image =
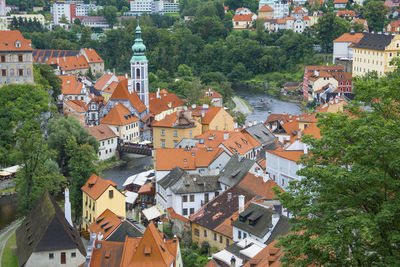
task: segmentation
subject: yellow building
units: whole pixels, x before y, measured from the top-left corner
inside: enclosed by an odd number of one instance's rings
[[[198,135],[202,133],[202,127],[200,123],[192,118],[192,112],[187,110],[185,111],[178,111],[171,114],[165,116],[165,118],[159,121],[153,121],[152,125],[153,129],[153,145],[155,149],[160,148],[174,148],[179,141],[184,138],[193,138]]]
[[[390,63],[392,59],[400,56],[400,35],[392,35],[368,33],[365,33],[362,39],[357,44],[353,45],[354,52],[353,53],[353,66],[352,68],[353,76],[362,76],[369,72],[376,71],[379,76],[383,76],[387,72],[392,72],[396,67]]]
[[[116,188],[117,184],[110,180],[105,180],[98,176],[93,173],[91,176],[82,188],[82,223],[82,227],[87,230],[91,223],[93,223],[99,215],[101,215],[106,209],[110,210],[120,217],[126,218],[125,200],[125,196]]]
[[[33,77],[33,55],[32,57],[33,50],[31,46],[31,40],[25,39],[19,31],[0,31],[0,87],[4,84],[31,84],[34,82]]]
[[[45,17],[41,14],[11,14],[8,18],[8,24],[11,24],[14,17],[18,20],[20,19],[18,18],[22,18],[22,20],[32,21],[36,20],[42,25],[44,25],[46,21],[45,22]]]
[[[205,104],[201,107],[192,108],[192,114],[195,120],[202,124],[202,133],[206,132],[210,130],[234,131],[235,127],[235,122],[232,116],[222,107],[209,106]]]
[[[154,115],[154,120],[158,121],[163,120],[166,116],[171,114],[177,111],[183,110],[184,102],[177,96],[173,93],[170,93],[163,89],[160,92],[159,88],[156,93],[149,93],[149,109],[150,113]]]

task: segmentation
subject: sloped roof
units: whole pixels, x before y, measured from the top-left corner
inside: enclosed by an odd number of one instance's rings
[[[262,176],[256,176],[253,174],[248,172],[245,176],[236,186],[253,194],[257,196],[262,197],[265,199],[271,200],[276,198],[276,196],[273,190],[274,187],[278,188],[280,191],[284,191],[283,190],[276,182],[272,180],[267,180],[265,183]]]
[[[259,142],[249,134],[240,132],[232,132],[227,140],[224,140],[221,144],[233,154],[245,155],[247,152],[251,150],[260,146],[261,146],[261,143]]]
[[[265,125],[266,124],[259,123],[258,124],[248,127],[245,128],[241,131],[247,133],[256,140],[264,146],[269,145],[273,143],[275,143],[276,138],[275,137],[268,129]]]
[[[386,47],[390,44],[394,36],[393,35],[389,35],[372,33],[364,33],[364,35],[362,39],[356,44],[355,43],[353,47],[357,48],[366,49],[377,50],[384,51]]]
[[[113,76],[113,74],[108,74],[106,73],[102,75],[97,81],[94,85],[94,87],[98,90],[102,90],[103,88],[107,83]]]
[[[167,207],[167,211],[171,218],[180,220],[186,223],[190,222],[189,221],[187,218],[181,215],[176,213],[172,207],[168,208]]]
[[[350,10],[339,10],[337,13],[338,16],[350,17],[354,17],[356,15],[355,12],[356,11]]]
[[[200,139],[204,140],[201,142],[207,147],[218,147],[225,139],[226,136],[228,139],[230,135],[235,133],[235,132],[216,130],[209,130],[198,136],[195,136],[195,139]]]
[[[182,148],[160,148],[156,150],[156,170],[160,171],[165,170],[171,170],[176,167],[179,167],[186,170],[190,169],[192,170],[201,167],[208,167],[218,156],[224,152],[221,148],[212,149],[200,148],[192,148],[189,150]]]
[[[203,94],[212,98],[212,99],[215,98],[223,98],[221,97],[223,96],[214,90],[210,88],[209,90],[203,90]]]
[[[196,107],[195,109],[191,108],[193,117],[194,116],[201,117],[201,122],[203,125],[207,125],[210,124],[217,114],[224,111],[222,107],[219,107],[211,106],[206,108],[200,107]],[[202,117],[203,115],[204,113],[204,117]]]
[[[139,97],[136,93],[136,92],[129,93],[128,86],[128,79],[124,79],[119,82],[115,90],[110,99],[111,100],[128,100],[133,107],[140,113],[141,113],[147,109],[146,107]]]
[[[118,82],[114,81],[112,82],[105,88],[104,88],[103,92],[111,94],[113,94],[118,84]]]
[[[104,192],[110,186],[117,187],[117,184],[110,180],[105,180],[99,176],[92,174],[85,184],[82,186],[81,190],[88,194],[92,199],[97,200]]]
[[[0,51],[33,51],[33,50],[31,46],[31,40],[27,39],[26,39],[22,36],[21,32],[16,30],[11,30],[13,31],[0,31]],[[19,47],[18,47],[17,43],[20,43]]]
[[[243,157],[240,161],[238,155],[234,154],[231,158],[220,172],[218,181],[226,185],[231,186],[232,186],[240,182],[246,175],[250,169],[256,162],[253,160]]]
[[[299,7],[295,7],[292,12],[292,14],[306,14],[307,12],[307,11],[304,7],[300,6]]]
[[[87,58],[89,59],[89,63],[102,63],[104,62],[100,56],[99,56],[95,50],[96,49],[89,48],[85,48],[83,49],[86,54]]]
[[[58,58],[58,61],[56,58],[50,59],[49,59],[48,63],[51,64],[58,64],[61,70],[67,71],[71,70],[82,69],[88,69],[89,67],[88,63],[83,55],[79,55],[75,56],[70,56]]]
[[[177,96],[173,93],[169,93],[165,91],[165,92],[161,93],[160,91],[159,96],[160,97],[157,97],[157,93],[149,93],[149,108],[150,112],[154,114],[158,114],[166,110],[182,106],[184,105],[184,102]]]
[[[124,242],[127,236],[132,238],[136,237],[140,237],[144,234],[143,233],[141,229],[130,222],[126,220],[124,220],[120,226],[109,236],[107,240],[109,241],[120,242]]]
[[[121,258],[123,252],[124,246],[124,242],[99,241],[95,241],[94,247],[92,251],[92,255],[90,261],[90,266],[97,267],[103,267],[120,266]]]
[[[245,264],[244,263],[243,267],[277,267],[282,265],[282,261],[281,263],[280,260],[284,253],[283,254],[283,249],[282,247],[276,248],[275,245],[278,241],[279,240],[274,240],[276,241],[271,242],[268,246],[261,250],[256,256],[251,259]]]
[[[260,12],[269,12],[274,11],[274,9],[268,5],[264,5],[257,11]]]
[[[117,103],[110,111],[106,116],[101,119],[101,123],[103,124],[114,125],[125,125],[133,123],[139,120],[136,116],[129,111],[123,104],[119,103]]]
[[[99,125],[98,125],[86,128],[89,130],[89,134],[95,137],[99,141],[111,138],[117,137],[117,136],[111,129],[111,128],[106,125],[101,124]]]
[[[334,4],[346,4],[348,1],[349,0],[334,0]]]
[[[123,220],[123,218],[116,215],[115,213],[108,209],[106,209],[103,213],[99,215],[95,221],[89,226],[90,231],[93,233],[100,233],[104,236],[103,237],[105,241],[113,232],[115,230],[122,224]]]
[[[297,162],[304,153],[304,151],[292,151],[284,150],[280,148],[278,148],[278,149],[270,151],[267,152],[270,153],[282,158],[295,162]]]
[[[80,238],[79,232],[74,228],[69,225],[62,210],[46,190],[38,200],[33,208],[23,221],[16,231],[17,253],[18,262],[20,266],[23,266],[27,261],[33,252],[50,251],[57,251],[71,249],[78,249],[82,255],[86,256],[86,251]]]
[[[165,116],[162,120],[156,121],[155,119],[152,123],[152,127],[159,127],[180,128],[192,128],[197,127],[198,123],[193,119],[190,113],[190,111],[177,111]]]
[[[169,246],[177,246],[178,239],[173,239],[174,243],[170,242],[164,242],[163,238],[163,234],[159,232],[152,222],[150,222],[145,231],[143,235],[140,239],[139,243],[135,242],[132,244],[129,243],[129,237],[125,242],[124,250],[122,254],[120,267],[131,267],[164,266],[169,267],[176,257],[176,248],[174,256],[171,251],[175,250]]]
[[[350,42],[354,44],[358,43],[362,38],[364,34],[362,33],[353,33],[355,34],[349,33],[345,33],[333,41],[334,42],[336,43],[341,42]]]
[[[81,94],[82,86],[83,88],[83,83],[79,82],[73,75],[64,75],[59,77],[62,81],[62,86],[61,91],[62,89],[62,94],[67,95],[77,95]]]
[[[250,14],[248,14],[244,15],[246,14],[240,15],[234,15],[233,20],[236,21],[252,21],[252,17],[255,15],[252,13]]]
[[[86,113],[87,109],[86,105],[80,100],[67,100],[69,101],[65,101],[64,103],[72,108],[76,111],[80,113]]]
[[[34,61],[37,63],[46,63],[50,64],[50,63],[49,59],[50,60],[54,60],[52,64],[56,64],[56,58],[63,57],[71,56],[75,56],[79,54],[79,50],[61,50],[41,49],[34,49],[33,52]]]

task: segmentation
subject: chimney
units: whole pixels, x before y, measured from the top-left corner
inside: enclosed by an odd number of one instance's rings
[[[224,140],[230,139],[229,138],[229,133],[224,133]]]
[[[248,123],[249,128],[250,127],[252,126],[252,122],[250,120]]]
[[[160,88],[158,88],[156,94],[156,98],[157,98],[161,99],[160,92]]]
[[[273,226],[274,228],[275,226],[278,222],[280,218],[280,215],[278,213],[274,213],[273,215],[272,213],[272,222],[271,222]]]
[[[236,260],[235,256],[232,256],[230,262],[230,267],[235,267],[236,265]]]
[[[304,145],[303,152],[304,150],[304,154],[308,154],[308,146],[306,145]]]
[[[203,112],[202,110],[201,117],[204,118],[205,114],[204,110]]]
[[[69,189],[66,187],[64,192],[65,196],[64,211],[66,220],[67,220],[71,227],[73,227],[73,225],[71,217],[71,205],[69,197]]]
[[[209,106],[208,104],[203,104],[202,108],[206,110],[210,107]]]
[[[196,109],[196,104],[192,104],[191,108],[192,106],[192,109]]]
[[[239,195],[238,197],[239,213],[240,213],[244,211],[244,207],[245,197],[244,195]]]
[[[232,197],[232,193],[230,192],[227,193],[228,196],[227,201],[230,201]]]
[[[125,78],[128,79],[128,75],[129,74],[125,73]]]

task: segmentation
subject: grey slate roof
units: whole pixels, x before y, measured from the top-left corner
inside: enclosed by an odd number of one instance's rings
[[[166,176],[157,183],[165,189],[169,187],[175,194],[197,193],[206,192],[214,192],[220,190],[220,187],[218,181],[218,176],[201,176],[197,174],[190,174],[180,168],[176,167]]]
[[[143,234],[143,232],[131,223],[127,221],[124,221],[110,236],[107,240],[108,241],[120,242],[124,242],[126,237],[141,237]]]
[[[267,146],[271,144],[275,144],[276,137],[269,131],[265,124],[261,123],[258,123],[258,124],[248,127],[242,130],[242,132],[246,132],[250,135],[260,143],[263,145],[261,146]]]
[[[79,232],[74,228],[69,225],[62,210],[46,190],[41,196],[34,207],[21,224],[16,231],[17,255],[19,266],[23,266],[27,261],[33,252],[48,251],[55,251],[78,248],[82,255],[86,256],[86,251],[80,238]]]
[[[392,35],[381,34],[371,33],[364,33],[363,37],[358,43],[354,45],[355,48],[359,48],[375,50],[379,50],[384,51],[387,45],[388,46],[392,40],[394,36]]]
[[[227,163],[224,168],[220,173],[218,181],[224,184],[229,186],[229,187],[234,185],[241,181],[246,175],[250,169],[256,162],[253,160],[246,158],[242,158],[239,162],[239,158],[237,154],[236,154],[231,157],[231,158]]]

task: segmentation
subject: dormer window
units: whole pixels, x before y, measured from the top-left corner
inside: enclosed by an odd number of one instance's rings
[[[17,48],[21,48],[21,43],[18,41],[15,42],[15,47]]]

